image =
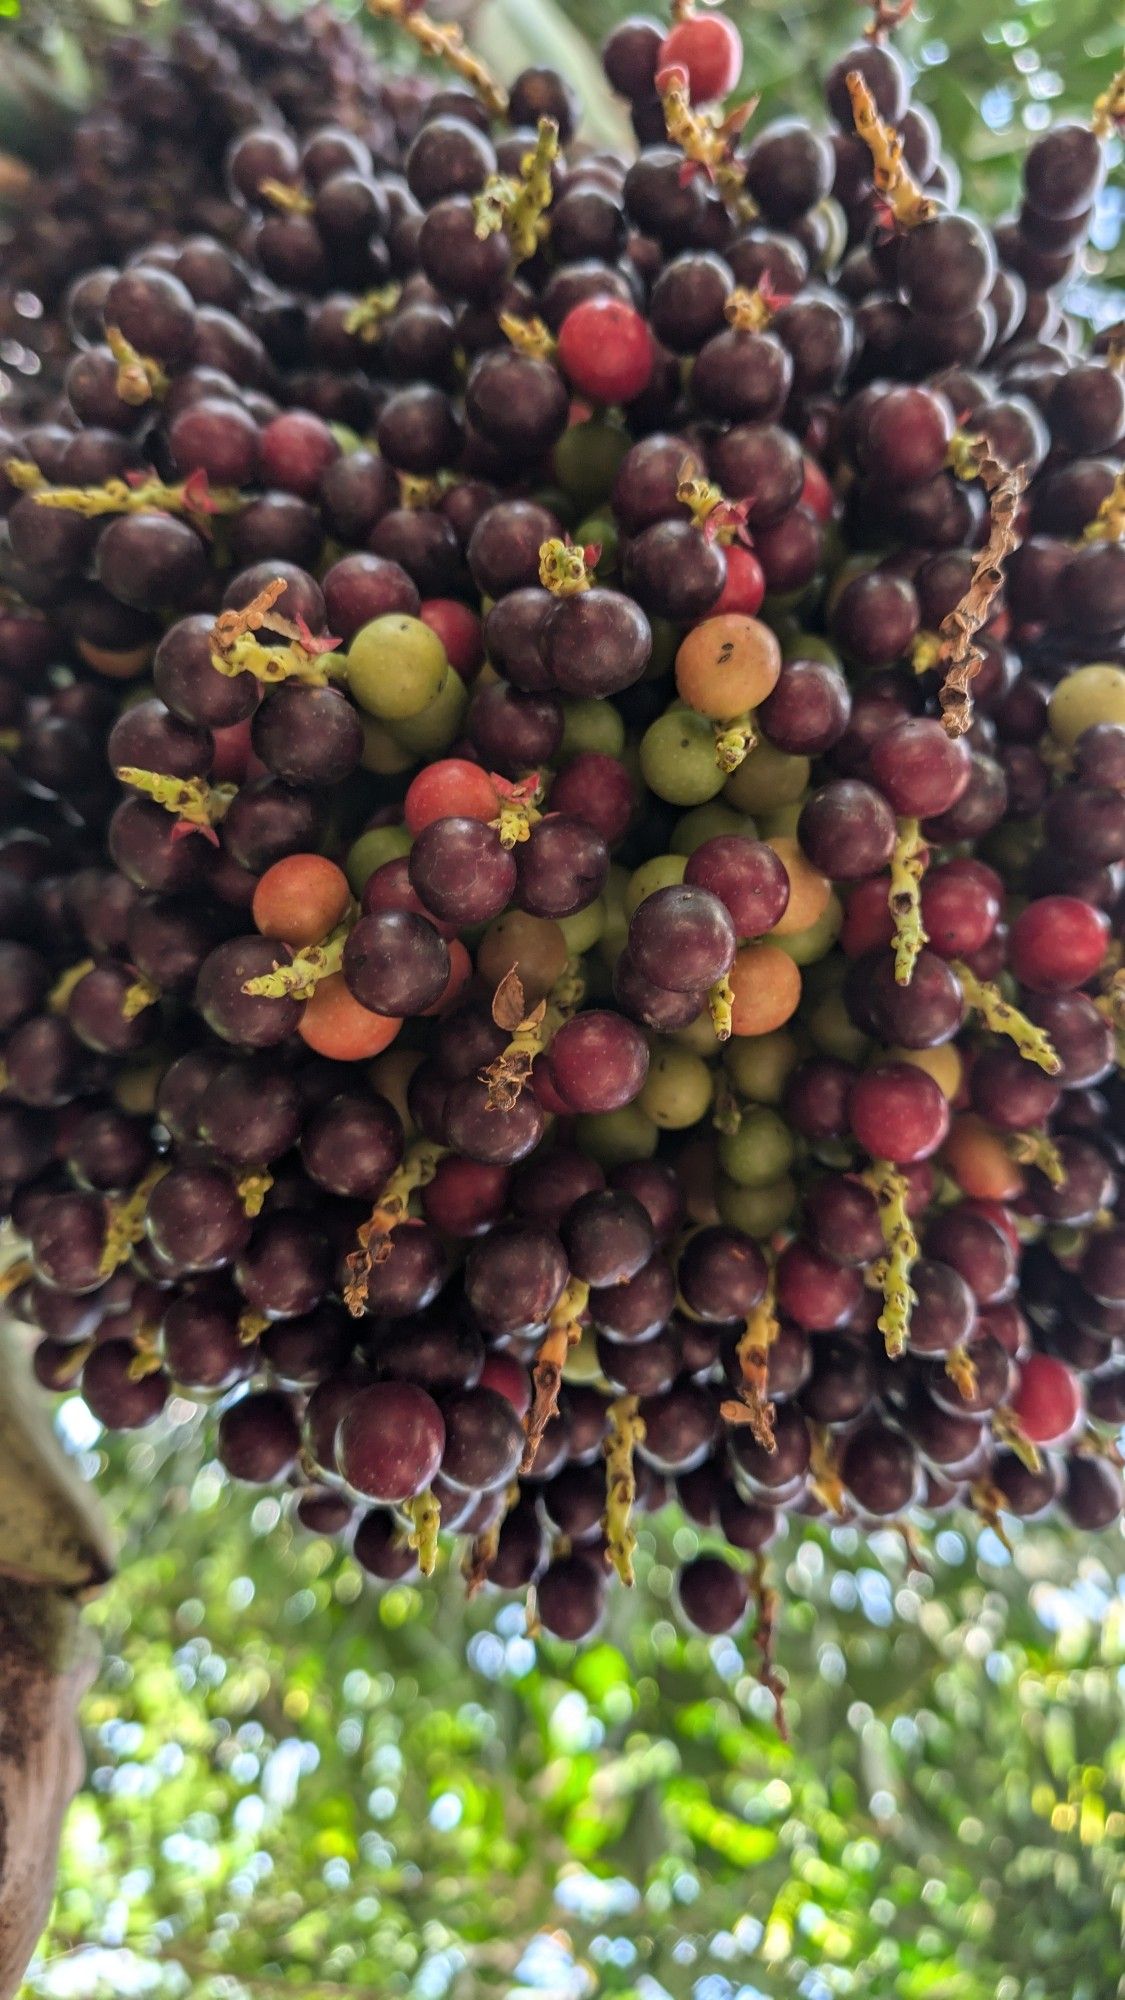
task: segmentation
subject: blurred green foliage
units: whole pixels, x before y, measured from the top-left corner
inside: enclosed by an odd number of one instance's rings
[[[697,1547],[697,1532],[667,1515],[643,1527],[639,1591],[617,1594],[602,1638],[584,1651],[526,1639],[522,1604],[487,1595],[467,1608],[457,1575],[377,1593],[336,1546],[295,1533],[278,1499],[230,1488],[189,1426],[87,1458],[118,1510],[127,1542],[121,1576],[92,1614],[106,1645],[106,1667],[86,1706],[90,1775],[68,1821],[56,1911],[25,2000],[150,1994],[157,2000],[334,2000],[345,1993],[426,2000],[634,1995],[634,2000],[835,2000],[1109,2000],[1120,1991],[1125,1896],[1125,1565],[1119,1536],[1099,1546],[1050,1530],[1017,1538],[1014,1563],[988,1530],[974,1549],[954,1524],[940,1522],[921,1573],[896,1535],[789,1535],[771,1565],[784,1602],[778,1641],[793,1745],[778,1739],[750,1633],[712,1643],[684,1635],[672,1604],[672,1565]]]

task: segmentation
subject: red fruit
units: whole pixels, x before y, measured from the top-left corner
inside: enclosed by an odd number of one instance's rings
[[[903,720],[877,739],[871,747],[869,759],[871,776],[898,814],[928,819],[950,810],[967,789],[972,772],[972,754],[964,738],[951,738],[937,719],[920,717]]]
[[[1066,991],[1083,985],[1101,968],[1109,938],[1109,922],[1104,912],[1072,896],[1046,896],[1028,905],[1013,923],[1009,943],[1009,964],[1019,982],[1034,991],[1048,993]]]
[[[889,947],[894,936],[894,925],[889,906],[889,876],[877,875],[856,883],[849,891],[839,940],[841,947],[849,957],[859,957],[873,950]]]
[[[889,1159],[897,1163],[909,1163],[931,1157],[948,1133],[950,1118],[949,1104],[932,1076],[911,1065],[890,1062],[875,1066],[857,1078],[849,1093],[848,1112],[853,1135],[872,1157]]]
[[[531,1385],[528,1371],[510,1355],[497,1352],[489,1355],[481,1374],[480,1385],[495,1390],[506,1398],[521,1419],[529,1410],[531,1399]]]
[[[262,483],[311,500],[317,496],[322,475],[340,455],[340,447],[327,423],[307,411],[294,410],[284,412],[269,422],[262,431],[259,445]]]
[[[468,607],[456,599],[437,598],[424,601],[417,615],[441,640],[451,665],[467,683],[473,679],[483,662],[484,650],[481,619]]]
[[[753,616],[759,611],[765,595],[765,579],[760,563],[751,551],[733,542],[726,550],[727,577],[721,594],[708,616],[712,617],[732,613]]]
[[[957,858],[930,868],[923,880],[921,890],[922,920],[932,948],[945,959],[960,957],[985,948],[997,927],[1003,905],[1004,889],[1000,877],[986,864],[976,859]]]
[[[649,385],[656,353],[647,321],[631,306],[610,297],[594,297],[580,302],[567,314],[558,336],[558,359],[571,383],[601,405],[627,402],[638,396]]]
[[[1084,1402],[1081,1384],[1066,1364],[1057,1358],[1034,1352],[1020,1364],[1018,1385],[1011,1406],[1026,1436],[1036,1445],[1050,1446],[1060,1444],[1075,1431],[1083,1415]]]
[[[661,45],[657,59],[657,77],[670,68],[682,68],[688,76],[691,102],[704,105],[726,96],[736,87],[742,69],[743,51],[741,36],[733,24],[721,14],[691,15],[675,24]]]
[[[209,778],[212,783],[241,783],[245,778],[252,751],[250,737],[251,723],[249,718],[213,731],[214,754]]]
[[[489,822],[498,816],[499,802],[495,787],[483,768],[467,759],[451,757],[442,759],[422,769],[412,781],[407,791],[403,809],[405,822],[411,834],[415,835],[432,822],[449,817],[465,817]]]
[[[823,522],[827,522],[833,517],[834,497],[831,485],[821,467],[807,455],[804,460],[805,474],[799,502],[807,507]]]

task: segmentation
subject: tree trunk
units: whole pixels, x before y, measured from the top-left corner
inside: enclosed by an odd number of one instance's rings
[[[11,1327],[0,1327],[0,2000],[12,2000],[50,1910],[62,1818],[82,1775],[83,1761],[76,1721],[78,1701],[96,1671],[97,1652],[79,1617],[82,1599],[105,1584],[113,1571],[109,1529],[89,1487],[78,1479],[54,1437],[47,1405],[30,1380],[25,1354]]]

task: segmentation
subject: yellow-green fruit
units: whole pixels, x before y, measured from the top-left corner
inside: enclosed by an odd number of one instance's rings
[[[670,1038],[676,1045],[708,1060],[713,1059],[720,1051],[721,1045],[715,1032],[709,1005],[704,1005],[696,1017],[683,1028],[672,1032]]]
[[[829,992],[801,1017],[817,1049],[823,1053],[851,1063],[860,1062],[871,1045],[868,1039],[852,1022],[843,998],[839,992]]]
[[[637,1101],[656,1126],[665,1130],[679,1130],[695,1124],[705,1116],[711,1105],[713,1082],[712,1073],[701,1057],[688,1050],[661,1044],[653,1053],[646,1081]]]
[[[776,1104],[781,1101],[787,1079],[802,1055],[796,1037],[787,1029],[781,1028],[757,1037],[734,1037],[725,1045],[723,1055],[724,1065],[736,1089],[743,1096],[762,1104]]]
[[[629,878],[624,897],[625,916],[630,917],[641,902],[661,888],[679,885],[683,880],[687,857],[679,854],[657,855],[640,866]]]
[[[408,1050],[397,1043],[367,1065],[367,1075],[375,1091],[389,1101],[398,1113],[408,1136],[415,1128],[407,1097],[408,1086],[415,1069],[423,1059],[421,1051]]]
[[[736,1133],[719,1135],[717,1146],[720,1167],[729,1178],[744,1187],[759,1188],[766,1187],[788,1173],[794,1158],[794,1141],[791,1131],[777,1112],[765,1106],[754,1105],[745,1112]]]
[[[602,898],[605,908],[605,921],[598,943],[598,956],[611,972],[615,966],[619,955],[625,947],[627,939],[628,919],[624,901],[629,879],[627,872],[618,864],[612,864]]]
[[[669,709],[651,724],[642,739],[640,754],[642,771],[649,789],[668,802],[685,808],[702,804],[716,796],[724,785],[724,776],[716,760],[714,727],[705,718],[683,707]]]
[[[757,828],[753,820],[731,808],[719,798],[684,814],[674,828],[671,845],[674,852],[690,857],[700,845],[713,838],[725,835],[736,835],[752,841],[757,838]]]
[[[563,733],[560,748],[553,762],[561,765],[582,752],[597,752],[613,757],[619,757],[625,745],[625,730],[623,720],[612,702],[592,699],[588,700],[576,699],[563,702]]]
[[[764,740],[760,741],[724,784],[724,798],[741,812],[761,814],[800,799],[807,788],[811,766],[808,758],[783,752]]]
[[[720,1177],[717,1193],[717,1205],[723,1222],[761,1240],[767,1239],[788,1222],[796,1209],[798,1198],[797,1189],[792,1179],[787,1176],[764,1188],[749,1188]]]
[[[820,918],[805,930],[787,936],[771,934],[771,940],[789,955],[798,966],[806,966],[824,958],[835,942],[843,923],[843,908],[835,894],[831,894]]]
[[[656,1123],[634,1102],[617,1111],[581,1115],[575,1123],[579,1147],[605,1168],[651,1157],[656,1150],[659,1134]]]
[[[557,920],[566,941],[568,955],[579,958],[592,948],[600,939],[608,921],[607,907],[602,897],[598,898],[571,916]]]
[[[468,701],[468,690],[460,675],[450,666],[435,698],[420,714],[394,722],[391,730],[397,740],[417,758],[439,755],[446,750],[458,734]]]
[[[1079,667],[1058,683],[1049,701],[1049,721],[1051,732],[1061,744],[1071,748],[1086,728],[1098,723],[1125,724],[1125,669],[1111,664],[1096,663]]]
[[[398,613],[390,613],[368,623],[355,634],[347,651],[346,668],[349,689],[361,707],[385,722],[397,722],[420,714],[440,693],[449,665],[442,641],[422,620]]]
[[[595,1337],[591,1328],[585,1328],[579,1342],[569,1350],[564,1365],[564,1378],[570,1382],[596,1382],[602,1375],[601,1364],[598,1357]]]
[[[363,748],[360,761],[363,768],[377,775],[390,776],[400,775],[415,768],[418,760],[414,752],[403,747],[386,725],[372,716],[366,715],[360,717],[363,734]]]
[[[777,837],[796,837],[798,824],[804,801],[800,798],[787,804],[772,808],[762,815],[759,824],[762,839],[771,839]]]
[[[353,893],[358,896],[370,875],[386,862],[409,853],[412,844],[410,835],[403,826],[386,826],[372,829],[359,837],[348,852],[344,868]]]

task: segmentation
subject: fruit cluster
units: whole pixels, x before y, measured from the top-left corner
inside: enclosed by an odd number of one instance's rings
[[[880,27],[828,72],[829,129],[714,108],[738,83],[742,49],[728,19],[678,0],[672,25],[635,17],[609,35],[604,66],[633,109],[636,157],[583,145],[565,81],[535,68],[502,92],[459,38],[401,0],[370,0],[456,73],[431,90],[373,75],[343,27],[293,76],[306,31],[248,0],[212,0],[163,55],[127,42],[109,61],[110,94],[33,215],[18,279],[54,299],[61,261],[90,263],[65,295],[68,350],[30,408],[4,412],[0,787],[11,828],[0,848],[0,1185],[21,1249],[6,1282],[39,1334],[36,1373],[115,1429],[147,1424],[174,1393],[215,1404],[215,1453],[234,1477],[291,1485],[305,1527],[344,1536],[376,1577],[432,1568],[440,1532],[464,1537],[470,1586],[536,1587],[542,1625],[573,1640],[596,1627],[610,1568],[631,1579],[634,1513],[678,1503],[715,1542],[679,1579],[685,1615],[709,1633],[738,1624],[754,1587],[764,1659],[771,1620],[761,1556],[787,1516],[904,1522],[952,1508],[1104,1528],[1123,1504],[1112,1434],[1125,1420],[1119,945],[1125,834],[1125,385],[1120,342],[1087,354],[1063,303],[1104,169],[1098,130],[1070,123],[1033,141],[1019,218],[992,228],[957,208],[957,173]],[[171,213],[132,206],[136,179],[176,160]],[[1123,113],[1112,85],[1093,124]]]

